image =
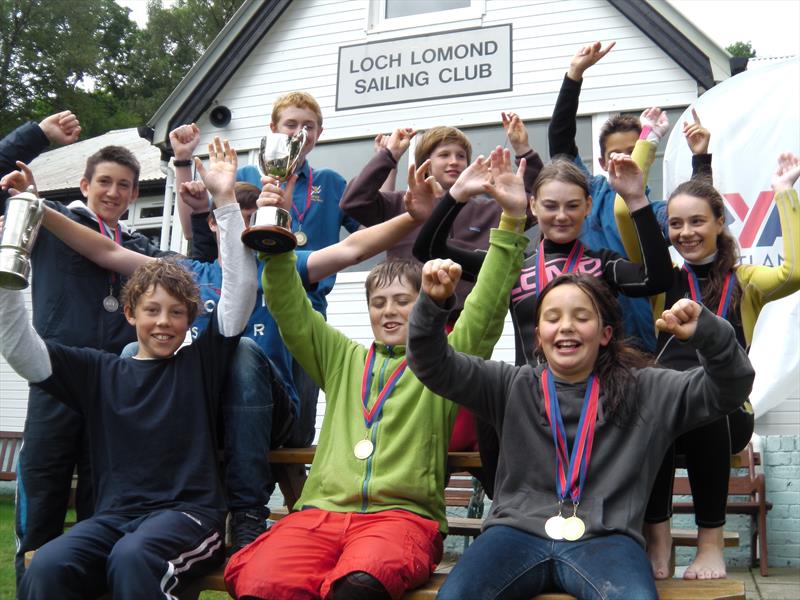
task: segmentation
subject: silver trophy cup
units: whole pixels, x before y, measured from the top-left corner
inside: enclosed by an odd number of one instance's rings
[[[31,267],[30,256],[44,213],[44,204],[37,196],[29,191],[7,198],[3,229],[0,239],[0,287],[7,289],[20,290],[28,287]]]
[[[290,251],[297,246],[297,240],[291,229],[291,216],[287,210],[271,205],[270,207],[259,207],[252,218],[250,226],[245,229],[241,237],[243,243],[252,249],[272,254],[278,254]],[[284,182],[292,175],[297,165],[299,157],[308,137],[308,131],[304,127],[292,137],[279,133],[269,133],[267,137],[262,138],[259,155],[259,166],[262,174],[274,177]]]

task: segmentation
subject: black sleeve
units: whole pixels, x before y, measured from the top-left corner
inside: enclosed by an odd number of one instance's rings
[[[553,112],[548,129],[548,137],[549,151],[551,159],[558,155],[567,155],[571,158],[575,158],[579,152],[575,141],[577,130],[576,120],[582,81],[575,82],[565,75]]]
[[[465,250],[452,245],[447,242],[454,220],[466,204],[456,202],[448,191],[437,205],[429,218],[423,225],[413,247],[413,255],[423,263],[434,258],[448,258],[460,264],[462,268],[462,280],[475,282],[485,256],[484,252],[473,250]]]
[[[208,224],[208,218],[209,212],[204,213],[193,213],[191,216],[192,238],[190,253],[190,258],[202,262],[212,262],[218,258],[218,250],[215,237]]]
[[[625,259],[621,255],[608,251],[603,266],[605,279],[627,296],[636,297],[652,296],[666,291],[671,287],[673,275],[672,266],[667,243],[660,230],[652,208],[647,206],[633,212],[631,216],[636,229],[643,258],[643,264],[635,263]]]
[[[712,154],[708,153],[706,154],[692,155],[692,179],[699,179],[707,181],[709,183],[713,183],[712,158]]]
[[[37,123],[29,122],[19,127],[0,140],[0,177],[17,169],[15,162],[20,161],[29,163],[48,147],[50,143],[48,139]],[[5,212],[5,202],[8,197],[8,192],[0,189],[0,215]]]

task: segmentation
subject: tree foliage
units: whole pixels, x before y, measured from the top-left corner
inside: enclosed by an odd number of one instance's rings
[[[725,48],[733,57],[741,57],[752,58],[756,57],[756,50],[752,46],[750,41],[745,42],[737,41]]]
[[[59,110],[70,109],[80,117],[83,128],[82,137],[90,137],[115,129],[144,124],[155,112],[238,8],[244,0],[178,0],[168,7],[163,6],[161,0],[148,0],[148,25],[142,30],[129,18],[127,9],[110,0],[0,0],[0,135],[4,135],[23,122],[40,119]]]

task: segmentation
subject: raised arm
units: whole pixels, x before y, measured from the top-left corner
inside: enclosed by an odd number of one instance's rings
[[[416,131],[409,128],[395,129],[387,143],[387,147],[378,151],[362,170],[359,175],[348,183],[340,202],[340,208],[348,215],[363,225],[370,226],[387,220],[403,212],[403,192],[384,192],[380,189],[392,170],[396,169],[399,158],[407,150]]]
[[[212,144],[209,144],[209,169],[204,168],[199,158],[195,158],[195,165],[205,185],[213,197],[216,206],[215,215],[220,235],[220,261],[222,268],[222,289],[216,313],[220,332],[226,337],[233,337],[243,332],[254,306],[257,292],[257,272],[254,254],[241,241],[241,235],[244,229],[244,221],[235,198],[234,189],[236,177],[237,156],[227,140],[223,143],[217,136]]]
[[[643,174],[631,157],[614,153],[610,158],[608,168],[609,182],[626,204],[635,232],[635,239],[638,245],[637,252],[642,258],[642,262],[634,262],[620,257],[607,263],[603,278],[612,283],[628,296],[641,297],[651,296],[667,291],[672,283],[672,266],[667,244],[662,235],[655,217],[644,194]]]
[[[32,383],[44,381],[52,374],[52,366],[46,346],[32,326],[30,316],[26,310],[24,297],[22,291],[0,288],[0,353],[15,372],[24,379]]]
[[[767,302],[787,296],[800,289],[800,204],[797,191],[794,187],[800,174],[800,157],[790,153],[784,153],[779,156],[777,169],[772,178],[772,185],[774,193],[774,200],[778,208],[783,242],[783,262],[778,266],[773,267],[763,266],[740,266],[736,271],[743,289],[758,296],[756,306],[758,310]]]
[[[390,249],[410,234],[431,215],[433,198],[428,196],[407,193],[404,199],[406,212],[388,221],[356,231],[338,243],[313,252],[308,257],[307,265],[309,281],[313,283],[338,272],[345,268],[359,263],[379,253]]]
[[[436,289],[454,288],[452,265],[450,261],[435,260],[425,264],[423,271],[423,289],[412,311],[409,321],[409,334],[406,354],[408,365],[420,381],[433,392],[469,407],[488,419],[492,419],[495,414],[501,412],[507,397],[507,388],[514,374],[514,367],[502,362],[493,362],[458,352],[448,342],[444,327],[448,319],[450,310],[455,304],[453,296],[438,303],[428,292],[436,293]]]
[[[745,351],[737,342],[733,328],[727,321],[716,316],[706,308],[688,299],[681,299],[669,309],[664,311],[656,323],[657,328],[691,344],[698,351],[701,367],[681,372],[665,369],[646,369],[650,380],[639,386],[640,397],[658,413],[664,414],[662,424],[671,423],[677,435],[734,410],[748,399],[754,377],[754,371]]]
[[[194,123],[179,126],[169,133],[169,139],[174,153],[175,183],[175,189],[178,193],[177,209],[184,236],[187,240],[192,239],[191,216],[195,211],[202,212],[207,212],[208,206],[208,196],[203,197],[192,194],[191,189],[185,186],[193,180],[192,171],[192,159],[200,138],[200,129]]]
[[[611,42],[604,49],[599,41],[579,49],[571,60],[569,69],[564,79],[556,102],[548,129],[549,156],[566,155],[573,159],[578,155],[578,149],[575,141],[576,135],[576,121],[583,75],[586,70],[605,56],[614,46],[616,42]]]
[[[42,225],[50,232],[75,251],[101,267],[127,276],[131,275],[138,266],[154,259],[150,257],[130,250],[116,243],[109,238],[95,231],[76,222],[55,210],[46,206]]]
[[[683,134],[692,153],[692,178],[695,179],[701,178],[706,179],[709,183],[713,183],[713,176],[711,164],[711,156],[708,152],[711,134],[709,130],[703,126],[695,109],[692,107],[692,114],[693,122],[684,121],[683,126]]]

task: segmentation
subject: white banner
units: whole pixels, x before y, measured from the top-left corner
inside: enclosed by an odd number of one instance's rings
[[[336,109],[340,110],[429,99],[508,91],[512,90],[511,24],[497,26],[421,35],[343,47],[339,49],[337,84]]]
[[[702,123],[711,132],[710,151],[713,155],[714,185],[725,197],[730,231],[738,238],[743,263],[776,266],[783,262],[782,240],[777,208],[772,200],[771,177],[776,169],[778,155],[782,152],[800,153],[800,60],[796,57],[739,74],[719,84],[698,98],[694,106]],[[800,400],[800,292],[789,297],[768,303],[762,311],[755,330],[750,356],[757,373],[751,399],[757,418],[788,399]],[[679,118],[667,144],[664,160],[664,193],[665,199],[677,185],[691,176],[691,154],[681,130],[683,121],[692,121],[691,106]]]

